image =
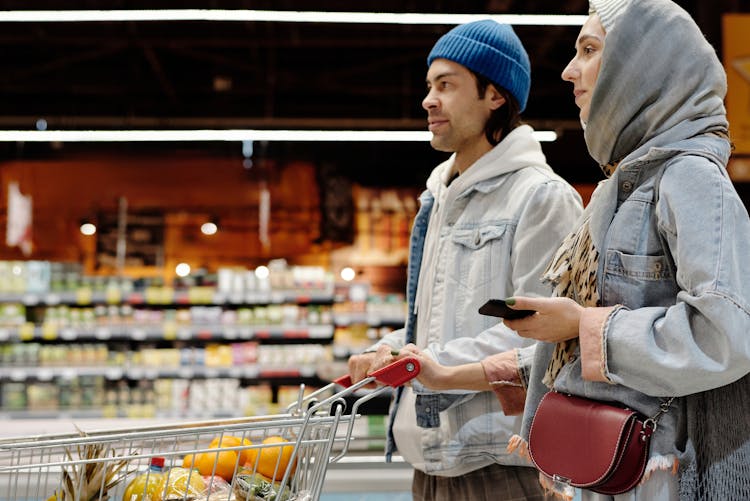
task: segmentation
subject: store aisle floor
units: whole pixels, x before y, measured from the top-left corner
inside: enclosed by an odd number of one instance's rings
[[[412,501],[411,492],[401,492],[373,493],[351,492],[349,493],[333,493],[327,494],[323,493],[320,498],[320,501]]]
[[[350,492],[348,493],[340,492],[338,493],[325,493],[321,494],[320,501],[412,501],[411,494],[410,492],[398,492],[376,493]],[[573,501],[580,501],[581,499],[580,492],[577,488]]]

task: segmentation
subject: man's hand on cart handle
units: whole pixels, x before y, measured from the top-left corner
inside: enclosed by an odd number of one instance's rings
[[[407,357],[400,359],[370,373],[367,377],[374,378],[374,382],[393,387],[400,386],[414,378],[419,374],[420,364],[417,358]],[[355,383],[349,374],[335,380],[334,382],[342,386],[348,387]],[[399,353],[395,352],[396,356]]]
[[[355,384],[370,376],[371,374],[392,363],[395,359],[392,353],[393,348],[385,344],[381,344],[374,350],[351,356],[348,361],[348,367],[351,384]],[[374,382],[365,386],[367,388],[375,388],[376,384]]]

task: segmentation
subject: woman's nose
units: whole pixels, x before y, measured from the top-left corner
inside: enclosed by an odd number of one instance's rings
[[[578,77],[580,73],[575,63],[575,59],[574,57],[563,70],[561,76],[563,80],[571,82]]]

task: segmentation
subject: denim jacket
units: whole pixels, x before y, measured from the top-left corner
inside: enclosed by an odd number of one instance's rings
[[[408,316],[405,328],[390,334],[380,341],[397,349],[411,341],[446,366],[478,361],[493,353],[531,345],[496,319],[478,314],[479,307],[490,298],[504,298],[514,294],[549,295],[551,289],[541,282],[541,274],[562,238],[572,229],[582,210],[579,194],[547,166],[539,145],[528,126],[521,126],[513,131],[500,143],[449,185],[447,179],[454,159],[449,159],[434,170],[420,199],[421,204],[412,228],[407,285]],[[456,391],[436,393],[413,381],[411,389],[416,395],[414,432],[409,434],[424,452],[424,464],[413,465],[429,474],[452,476],[497,462],[507,464],[528,464],[522,459],[505,453],[508,439],[520,430],[520,418],[503,416],[493,392]],[[387,458],[396,450],[392,429],[403,395],[403,389],[398,389],[392,406]]]
[[[722,386],[739,379],[750,371],[750,269],[747,265],[750,220],[724,169],[729,153],[728,141],[711,135],[684,141],[673,148],[655,148],[637,160],[620,165],[614,175],[597,190],[587,211],[602,199],[616,201],[617,207],[611,222],[606,219],[607,210],[594,213],[590,222],[592,237],[601,245],[598,282],[602,306],[619,305],[604,326],[605,373],[610,382],[593,382],[582,379],[580,358],[564,366],[555,381],[555,390],[586,397],[619,402],[652,417],[666,397],[678,397]],[[684,410],[678,399],[662,418],[652,439],[651,454],[655,468],[666,458],[680,458],[686,438]],[[539,344],[530,377],[525,426],[529,426],[539,398],[546,391],[540,382],[554,345]]]

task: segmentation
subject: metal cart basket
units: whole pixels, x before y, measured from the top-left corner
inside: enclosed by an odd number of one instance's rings
[[[399,386],[419,374],[419,362],[413,358],[403,358],[352,386],[347,375],[306,396],[300,387],[300,398],[282,414],[233,419],[191,422],[126,430],[104,430],[75,434],[42,435],[0,440],[0,501],[221,501],[314,501],[319,499],[329,464],[337,461],[347,453],[359,407],[388,388]],[[376,382],[384,385],[355,399],[350,412],[346,412],[345,398],[359,389]],[[164,463],[163,471],[149,466]],[[332,390],[342,386],[344,390],[331,394]]]

